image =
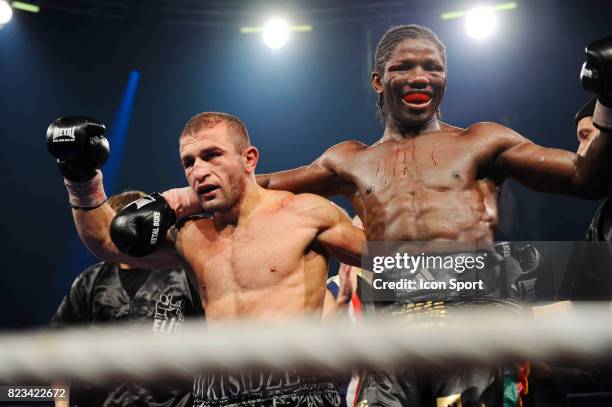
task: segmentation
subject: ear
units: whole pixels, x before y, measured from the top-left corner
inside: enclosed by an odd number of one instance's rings
[[[250,146],[244,150],[242,154],[242,157],[246,172],[249,174],[255,173],[254,172],[258,162],[259,154],[258,150],[255,146]]]
[[[382,78],[378,72],[374,71],[373,70],[371,77],[371,85],[374,91],[378,94],[382,94],[383,92]]]

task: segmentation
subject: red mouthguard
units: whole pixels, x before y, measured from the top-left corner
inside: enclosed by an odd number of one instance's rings
[[[403,96],[403,100],[409,103],[423,103],[427,102],[432,98],[428,95],[423,93],[414,93]]]

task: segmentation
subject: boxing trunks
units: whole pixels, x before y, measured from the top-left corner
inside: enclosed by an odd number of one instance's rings
[[[260,371],[253,372],[245,372],[230,374],[205,374],[195,379],[193,391],[194,407],[336,407],[340,405],[340,397],[337,385],[331,376],[319,374],[315,375],[305,374],[290,370],[279,372]]]
[[[471,306],[490,306],[511,312],[520,311],[519,295],[515,282],[521,268],[510,258],[505,258],[492,251],[427,254],[430,256],[441,256],[448,262],[462,258],[479,256],[485,266],[481,269],[475,268],[457,273],[445,267],[430,267],[413,270],[391,270],[384,279],[399,281],[403,279],[415,281],[413,290],[395,290],[393,301],[386,295],[384,300],[377,298],[377,311],[397,317],[410,324],[423,317],[443,318],[452,315],[453,311],[464,309]],[[438,407],[495,406],[518,405],[521,391],[525,390],[526,369],[519,366],[499,366],[488,368],[455,365],[433,370],[405,368],[392,371],[370,370],[363,373],[360,381],[356,406],[360,407],[373,406],[391,406],[396,407],[417,406]],[[466,283],[479,282],[476,289],[459,290],[452,288],[460,282]]]

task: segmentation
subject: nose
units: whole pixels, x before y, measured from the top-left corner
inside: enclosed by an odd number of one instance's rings
[[[429,84],[429,80],[424,71],[421,67],[417,67],[414,71],[409,80],[409,84],[412,88],[417,89],[422,89],[426,88]]]
[[[201,183],[207,179],[211,174],[211,169],[209,163],[197,157],[194,162],[191,175],[196,183]]]

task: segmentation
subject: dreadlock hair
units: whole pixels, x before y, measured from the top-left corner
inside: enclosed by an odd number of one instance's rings
[[[392,53],[400,42],[406,39],[425,39],[431,41],[437,48],[442,56],[445,70],[446,68],[446,51],[443,43],[432,30],[422,26],[412,24],[410,25],[401,25],[390,28],[383,36],[379,42],[376,49],[374,69],[381,77],[384,73],[384,68]],[[383,93],[378,95],[377,106],[377,116],[383,124],[386,116],[385,110]],[[441,115],[438,109],[437,116]]]

